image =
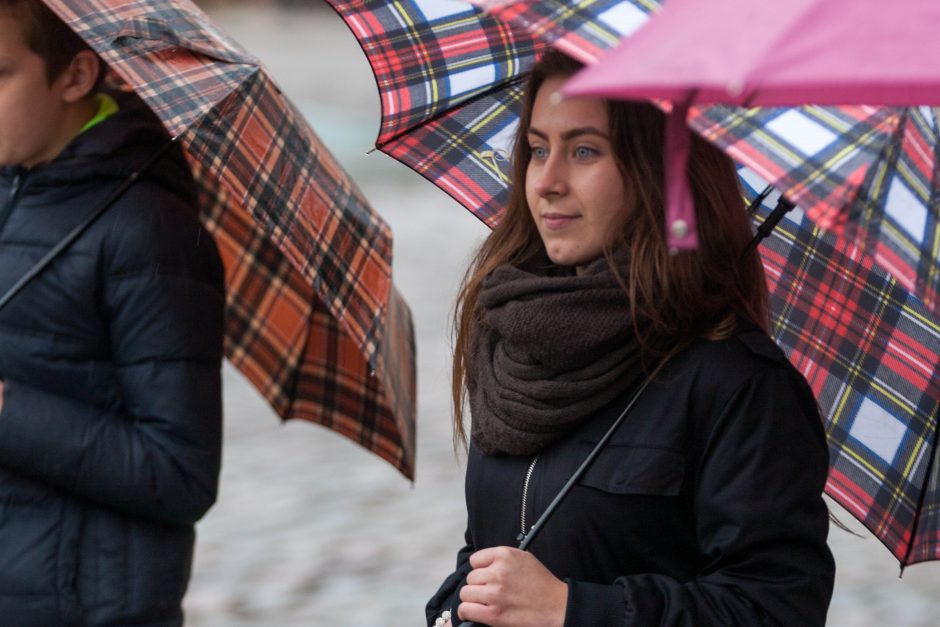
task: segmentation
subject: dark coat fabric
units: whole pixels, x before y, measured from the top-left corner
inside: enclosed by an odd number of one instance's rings
[[[530,550],[553,574],[569,583],[566,627],[639,626],[824,625],[834,580],[834,562],[827,546],[828,512],[821,495],[828,471],[828,454],[821,422],[812,392],[771,339],[753,329],[719,341],[701,341],[673,359],[643,395],[603,451],[530,545]],[[456,569],[426,606],[429,626],[444,608],[456,613],[470,553],[491,546],[517,546],[521,527],[523,485],[533,458],[482,455],[471,443],[466,478],[468,521],[465,546],[458,554]],[[531,526],[632,397],[627,393],[560,442],[540,452],[531,473],[526,500],[526,527]]]
[[[223,269],[215,243],[197,220],[194,184],[178,148],[149,171],[81,237],[0,311],[0,374],[5,386],[0,420],[0,624],[20,627],[87,625],[177,625],[182,623],[181,601],[190,575],[195,523],[215,501],[221,453],[221,366],[224,301]],[[168,140],[159,123],[138,101],[121,99],[121,112],[76,137],[56,159],[27,171],[7,167],[0,172],[0,294],[4,292]]]

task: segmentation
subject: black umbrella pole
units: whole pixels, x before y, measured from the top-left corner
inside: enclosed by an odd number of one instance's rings
[[[768,237],[787,212],[795,208],[795,205],[781,195],[775,208],[770,214],[757,228],[757,232],[746,247],[742,255],[742,259],[755,250],[760,242],[764,239]]]
[[[109,209],[111,205],[133,185],[145,171],[159,160],[163,155],[177,140],[178,136],[170,139],[137,170],[128,176],[111,194],[31,268],[4,294],[0,298],[0,310],[4,307],[18,292],[37,276],[87,229]]]
[[[538,533],[573,487],[580,479],[622,423],[637,401],[642,393],[653,379],[658,369],[651,376],[645,380],[619,415],[581,464],[571,476],[536,522],[532,525],[527,533],[521,535],[518,548],[525,551]],[[459,627],[481,627],[478,623],[470,621],[461,622]]]

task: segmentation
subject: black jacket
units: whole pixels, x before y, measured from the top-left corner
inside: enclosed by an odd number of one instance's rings
[[[752,330],[723,341],[701,341],[671,361],[643,395],[609,443],[530,546],[530,550],[558,577],[569,582],[566,627],[620,626],[824,625],[833,584],[834,564],[826,543],[829,515],[821,495],[828,471],[828,455],[822,425],[810,388],[775,345],[763,334]],[[429,625],[441,610],[459,606],[459,588],[469,568],[467,557],[475,550],[499,545],[516,546],[521,527],[523,485],[533,458],[485,456],[471,445],[466,478],[466,495],[469,520],[465,547],[458,553],[457,568],[426,607]],[[562,441],[539,453],[529,479],[525,512],[526,526],[530,527],[631,398],[626,394]]]
[[[216,499],[221,443],[221,361],[224,301],[223,270],[215,243],[197,220],[193,181],[178,149],[155,166],[62,255],[0,311],[0,375],[5,385],[0,419],[0,624],[17,626],[101,624],[174,625],[182,622],[181,602],[190,573],[195,523]],[[6,167],[0,174],[0,294],[4,292],[167,140],[157,120],[139,105],[125,99],[120,113],[77,137],[55,160],[26,171]]]

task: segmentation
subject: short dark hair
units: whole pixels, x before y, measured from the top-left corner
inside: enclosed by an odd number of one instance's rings
[[[78,52],[92,49],[74,31],[40,0],[0,0],[0,15],[10,17],[18,22],[22,36],[27,46],[44,61],[49,82],[54,81],[69,65]]]

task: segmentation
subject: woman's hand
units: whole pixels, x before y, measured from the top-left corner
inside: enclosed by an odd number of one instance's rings
[[[562,627],[564,623],[568,591],[567,584],[557,578],[530,553],[510,547],[495,547],[475,552],[470,558],[470,563],[474,570],[469,573],[460,594],[461,603],[458,609],[458,615],[462,621],[473,621],[493,627]]]

